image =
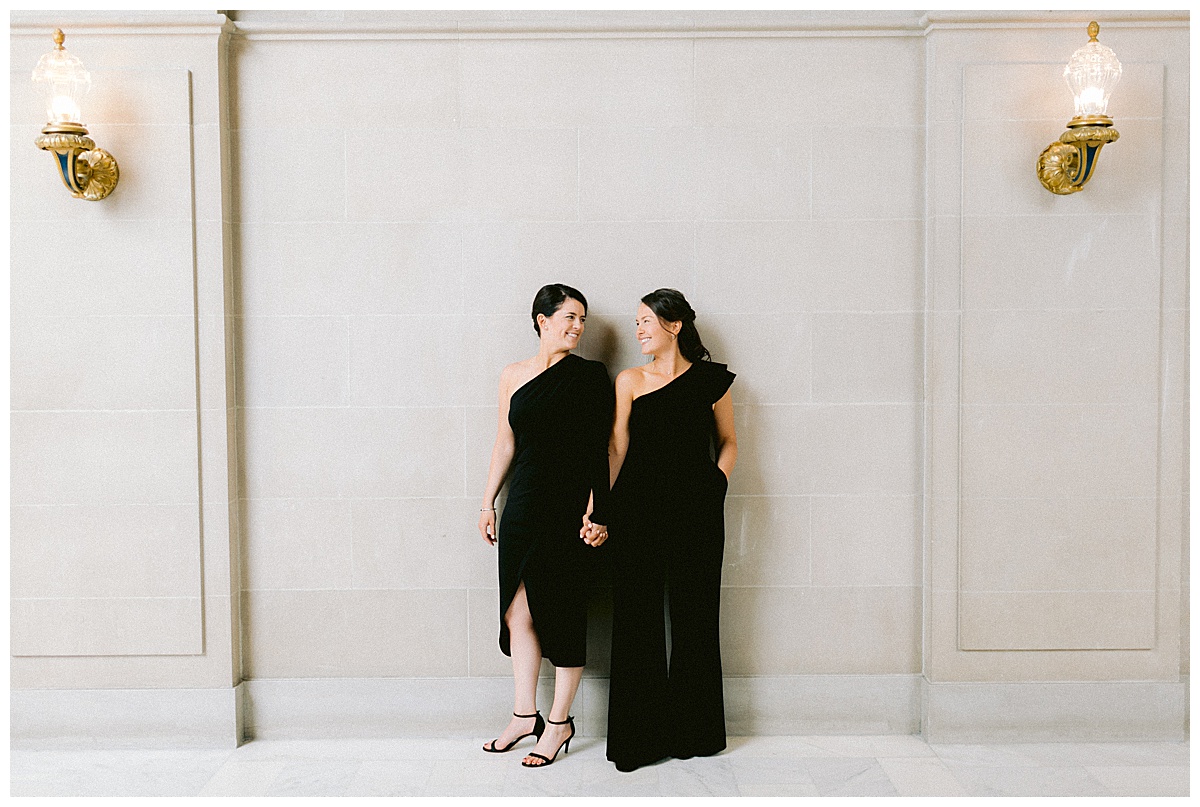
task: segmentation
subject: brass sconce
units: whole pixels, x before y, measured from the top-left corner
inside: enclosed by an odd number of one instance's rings
[[[1118,140],[1119,134],[1112,126],[1113,120],[1106,115],[1110,94],[1120,79],[1122,68],[1113,51],[1098,42],[1099,25],[1094,21],[1088,25],[1089,42],[1074,53],[1063,74],[1075,97],[1075,116],[1067,124],[1068,130],[1042,152],[1037,161],[1037,174],[1043,186],[1052,193],[1064,195],[1080,191],[1094,172],[1103,145]]]
[[[35,142],[40,149],[51,151],[56,157],[63,183],[74,197],[93,201],[106,198],[116,186],[119,178],[118,164],[110,153],[96,147],[85,126],[80,123],[80,101],[90,87],[90,76],[78,58],[68,53],[63,47],[64,33],[57,29],[54,33],[55,49],[42,56],[33,72],[33,83],[45,85],[49,121]]]

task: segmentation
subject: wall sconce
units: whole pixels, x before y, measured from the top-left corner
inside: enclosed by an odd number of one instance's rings
[[[1067,124],[1068,130],[1042,152],[1037,161],[1037,174],[1043,186],[1052,193],[1063,195],[1079,192],[1091,177],[1103,145],[1118,140],[1119,134],[1112,126],[1113,120],[1106,115],[1110,94],[1120,80],[1122,68],[1113,51],[1098,42],[1099,25],[1094,21],[1088,25],[1089,42],[1074,53],[1063,74],[1075,98],[1075,116]]]
[[[54,33],[55,49],[42,56],[33,72],[33,83],[44,85],[49,121],[35,142],[40,149],[51,151],[57,159],[62,181],[74,197],[93,201],[105,198],[116,187],[119,177],[118,165],[110,153],[96,147],[85,126],[80,123],[80,101],[90,87],[90,76],[78,58],[68,53],[63,47],[64,33],[57,29]]]

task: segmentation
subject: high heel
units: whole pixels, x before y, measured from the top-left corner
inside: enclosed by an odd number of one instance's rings
[[[513,713],[514,717],[521,719],[536,718],[533,731],[519,736],[503,748],[497,748],[495,744],[497,740],[493,739],[488,745],[483,746],[484,751],[492,753],[503,753],[509,751],[521,740],[529,736],[534,736],[539,741],[545,729],[545,722],[539,711],[531,715],[521,715]]]
[[[571,728],[571,733],[559,746],[552,757],[548,758],[541,754],[532,751],[528,756],[543,760],[542,764],[531,764],[523,759],[522,766],[532,768],[546,767],[554,762],[560,750],[565,754],[569,752],[569,744],[571,740],[575,735],[575,727],[573,723],[573,716],[568,716],[567,720],[563,721],[559,721],[547,720],[548,723],[554,725],[565,725],[569,724]]]

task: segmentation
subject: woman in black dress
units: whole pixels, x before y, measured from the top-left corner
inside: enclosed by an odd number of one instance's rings
[[[623,772],[669,757],[684,758],[716,754],[726,747],[719,635],[720,582],[724,537],[724,499],[737,454],[733,407],[729,388],[735,375],[711,360],[694,325],[695,313],[679,291],[661,288],[643,298],[637,313],[637,335],[643,353],[653,357],[648,364],[623,371],[616,380],[616,410],[610,448],[612,507],[614,604],[607,757]],[[664,596],[670,612],[671,650],[668,662]]]
[[[553,763],[560,748],[567,748],[575,730],[569,711],[585,665],[586,607],[591,549],[607,539],[607,530],[599,525],[586,536],[579,536],[581,517],[602,526],[608,522],[603,512],[609,489],[608,441],[613,411],[612,387],[604,365],[572,354],[584,330],[587,302],[579,290],[554,283],[539,290],[533,305],[534,330],[539,334],[539,351],[533,358],[511,364],[502,371],[499,384],[499,421],[479,523],[480,533],[489,544],[499,544],[500,648],[513,659],[515,693],[513,718],[500,736],[483,747],[486,752],[504,752],[528,735],[538,737],[537,748],[522,761],[529,768]],[[543,655],[556,667],[554,703],[546,721],[536,708],[536,684]],[[509,491],[497,534],[495,499],[510,470]]]

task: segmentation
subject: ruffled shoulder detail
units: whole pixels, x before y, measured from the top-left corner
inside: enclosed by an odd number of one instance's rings
[[[736,377],[735,373],[729,371],[726,364],[708,361],[696,362],[694,369],[702,369],[701,386],[709,403],[714,404],[721,398],[730,387]]]

